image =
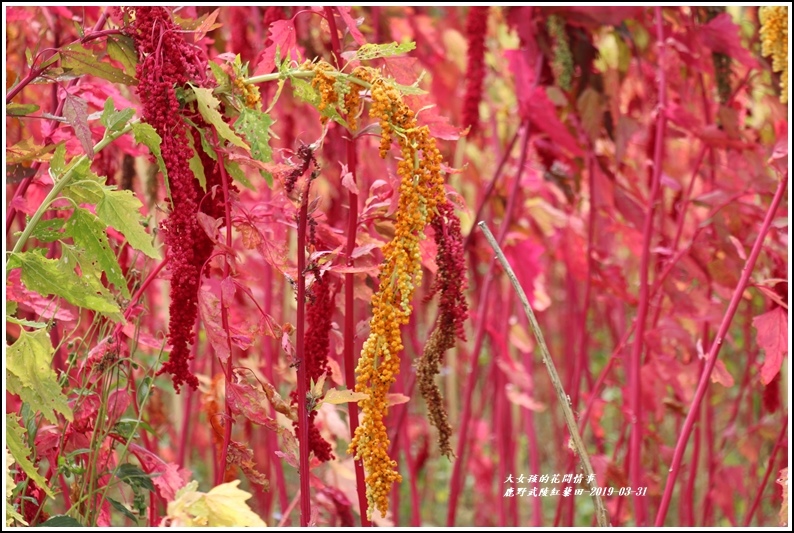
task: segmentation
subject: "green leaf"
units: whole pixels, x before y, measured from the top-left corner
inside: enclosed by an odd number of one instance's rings
[[[320,102],[320,96],[316,89],[308,82],[300,78],[292,78],[291,83],[293,90],[293,96],[316,107]]]
[[[9,103],[7,106],[7,116],[25,116],[35,112],[41,108],[37,105],[33,104],[27,104]]]
[[[120,419],[113,427],[113,430],[121,436],[129,440],[137,438],[136,432],[139,430],[143,430],[154,436],[159,435],[146,421],[128,418]]]
[[[113,299],[100,294],[96,294],[88,280],[77,275],[74,270],[76,264],[66,254],[59,260],[45,258],[37,253],[29,252],[13,254],[16,259],[20,261],[22,270],[21,279],[27,288],[44,296],[55,295],[61,297],[75,305],[102,313],[115,320],[121,320],[120,309]]]
[[[76,527],[80,528],[85,527],[82,524],[72,517],[65,515],[54,515],[44,522],[34,527]]]
[[[65,220],[61,218],[55,218],[47,220],[40,220],[33,230],[31,234],[32,237],[44,243],[51,243],[63,237],[62,229],[65,222]]]
[[[5,318],[7,322],[9,322],[20,325],[36,329],[42,329],[47,327],[49,323],[43,322],[33,321],[25,319],[20,319],[14,316],[7,314]]]
[[[125,127],[127,123],[134,115],[134,111],[131,107],[117,112],[112,97],[108,97],[104,105],[104,110],[100,118],[101,123],[105,126],[108,131],[119,131]]]
[[[48,486],[46,479],[41,475],[36,467],[28,458],[32,454],[27,444],[26,431],[23,427],[19,425],[19,419],[15,413],[6,414],[6,431],[7,441],[6,445],[13,458],[27,475],[31,479],[40,487],[44,490],[49,497],[54,498],[54,494]]]
[[[109,64],[99,61],[94,52],[84,47],[79,43],[75,43],[68,46],[62,47],[59,51],[61,58],[61,66],[65,69],[71,69],[71,74],[78,75],[82,75],[86,74],[98,77],[114,83],[120,83],[128,85],[137,85],[137,79],[126,74],[120,69],[114,67]]]
[[[48,332],[44,329],[31,333],[22,329],[16,342],[7,349],[7,389],[14,394],[19,395],[23,402],[30,404],[32,409],[39,411],[46,420],[54,424],[58,422],[55,412],[59,412],[69,421],[73,421],[73,414],[67,402],[67,398],[62,392],[55,372],[51,366],[52,358],[54,351]]]
[[[228,160],[224,161],[227,172],[231,175],[234,180],[238,182],[245,187],[253,191],[257,189],[250,183],[241,167],[235,162]]]
[[[214,126],[219,136],[237,146],[246,150],[251,150],[248,146],[229,126],[225,121],[217,109],[220,104],[219,100],[213,96],[212,89],[196,87],[192,87],[197,99],[199,110],[205,120]]]
[[[125,516],[131,520],[137,525],[138,521],[137,517],[125,506],[120,502],[108,497],[107,499],[113,508],[125,515]]]
[[[209,61],[208,63],[219,88],[230,88],[231,84],[229,76],[223,69],[222,67],[213,61]]]
[[[402,85],[397,83],[392,80],[385,81],[396,88],[401,94],[406,95],[423,95],[428,93],[426,90],[422,89],[418,86],[418,81],[411,85]]]
[[[84,208],[76,208],[72,215],[66,223],[65,227],[67,235],[72,237],[75,243],[86,250],[89,257],[98,264],[100,269],[106,274],[108,281],[120,289],[125,298],[129,298],[130,294],[119,263],[109,244],[105,231],[107,226],[97,217]]]
[[[256,110],[244,108],[234,125],[235,130],[244,135],[251,145],[251,155],[257,160],[264,163],[272,161],[272,150],[269,145],[270,135],[270,126],[274,123],[268,114]],[[273,178],[269,172],[262,170],[261,173],[267,182],[269,187],[272,187]]]
[[[311,84],[300,78],[291,78],[291,82],[293,87],[293,95],[297,98],[317,108],[320,103],[320,95]],[[338,113],[334,106],[327,106],[321,113],[322,116],[327,117],[344,126],[348,127],[347,123]]]
[[[142,143],[147,146],[158,162],[160,169],[167,181],[168,178],[167,171],[165,163],[162,157],[160,148],[162,140],[160,136],[151,125],[139,122],[132,123],[132,130],[136,143]]]
[[[104,189],[104,196],[97,205],[96,212],[101,221],[122,233],[132,247],[155,259],[160,259],[161,255],[152,244],[152,237],[147,233],[139,222],[140,216],[139,211],[142,206],[141,202],[135,197],[131,191],[125,190],[121,191]]]
[[[362,45],[356,53],[355,58],[357,60],[362,61],[404,54],[417,48],[415,42],[411,41],[399,44],[396,42],[380,44],[369,43]]]
[[[137,56],[132,38],[125,35],[111,35],[107,37],[107,50],[111,58],[119,62],[123,66],[125,74],[135,78],[136,74]]]
[[[200,185],[206,193],[206,178],[204,170],[204,167],[199,154],[195,146],[193,135],[189,134],[187,136],[189,144],[193,152],[193,155],[188,162],[190,168],[193,173],[195,178],[198,179]]]
[[[139,487],[151,491],[155,491],[150,475],[145,473],[138,467],[132,464],[126,463],[118,466],[115,474],[120,480],[134,488]]]
[[[64,188],[63,195],[73,200],[78,204],[87,204],[96,205],[104,196],[104,187],[105,177],[100,177],[90,172],[88,175],[79,177],[72,180],[68,186]]]
[[[61,142],[63,143],[58,144],[52,157],[50,161],[50,173],[51,175],[55,174],[55,177],[62,175],[66,167],[65,158],[66,151],[65,150],[65,142]]]

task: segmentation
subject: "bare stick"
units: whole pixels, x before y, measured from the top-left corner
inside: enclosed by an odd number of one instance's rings
[[[499,245],[484,221],[477,223],[495,252],[497,258],[504,269],[520,300],[529,321],[530,325],[541,351],[542,358],[550,377],[553,386],[561,404],[566,424],[570,433],[573,445],[580,459],[591,489],[596,509],[596,516],[599,526],[608,528],[609,522],[606,508],[598,492],[594,472],[587,452],[578,430],[576,421],[567,396],[548,350],[542,333],[525,293]]]

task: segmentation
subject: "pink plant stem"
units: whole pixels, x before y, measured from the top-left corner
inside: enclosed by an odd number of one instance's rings
[[[643,231],[643,245],[640,270],[640,290],[636,332],[629,364],[629,401],[632,428],[629,449],[629,478],[631,486],[638,487],[643,486],[641,467],[643,421],[641,399],[642,390],[641,373],[646,319],[648,313],[650,297],[649,266],[654,216],[659,193],[663,159],[666,121],[666,82],[663,21],[661,7],[655,7],[657,41],[659,58],[658,77],[659,81],[658,86],[659,100],[657,115],[652,183]],[[647,500],[645,496],[634,495],[633,499],[636,526],[645,526],[645,507]]]
[[[594,174],[595,170],[595,156],[592,152],[592,148],[588,148],[587,156],[588,176],[590,199],[590,207],[588,227],[587,260],[587,275],[585,283],[585,291],[580,321],[579,342],[578,352],[575,361],[572,387],[568,390],[571,396],[571,405],[575,409],[579,401],[581,376],[588,363],[588,348],[589,338],[587,322],[591,300],[591,294],[592,278],[595,267],[593,253],[593,248],[595,237],[596,209],[594,202],[595,180]]]
[[[344,365],[346,386],[350,390],[355,389],[355,317],[354,313],[355,303],[354,283],[355,279],[354,273],[345,273],[345,280]],[[346,249],[347,261],[348,266],[352,266],[353,262],[352,254],[356,246],[356,234],[358,227],[358,195],[348,189],[348,201],[349,205]],[[372,525],[367,518],[367,507],[365,477],[362,463],[355,460],[354,465],[361,522],[363,527],[368,527]],[[341,47],[338,37],[333,8],[324,7],[325,17],[328,23],[331,36],[332,51],[336,66],[340,67]],[[355,184],[357,179],[356,168],[357,157],[355,141],[349,137],[346,141],[347,147],[347,160],[348,170],[352,175]],[[358,405],[354,402],[348,402],[348,408],[350,429],[352,438],[358,426]]]
[[[479,372],[478,362],[485,335],[486,314],[488,310],[488,303],[495,270],[496,258],[492,257],[484,282],[481,294],[477,317],[477,326],[474,349],[470,355],[470,366],[464,394],[464,405],[461,417],[458,441],[456,451],[456,459],[450,484],[450,496],[447,517],[447,527],[453,527],[455,523],[457,505],[462,485],[462,473],[465,462],[465,454],[472,409],[472,401]],[[501,247],[507,233],[519,194],[521,178],[528,153],[531,129],[529,123],[525,121],[521,155],[520,155],[517,172],[497,241]]]
[[[180,435],[180,442],[177,463],[179,467],[184,468],[186,460],[190,429],[191,411],[194,390],[190,387],[187,387],[184,401],[183,412],[183,418]],[[191,350],[193,357],[191,363],[195,363],[199,340],[199,319],[197,315],[195,326],[195,332],[194,342]],[[193,372],[195,369],[191,369]]]
[[[227,249],[232,249],[231,197],[229,191],[229,178],[226,172],[224,160],[219,148],[220,144],[216,132],[213,132],[215,148],[218,155],[218,165],[221,175],[225,209],[226,245]],[[230,403],[227,395],[225,403],[224,441],[218,460],[218,464],[215,474],[215,486],[223,483],[227,466],[228,449],[231,439],[233,420]],[[227,389],[231,383],[233,363],[233,354],[231,340],[231,334],[228,313],[229,302],[224,301],[224,291],[221,291],[221,316],[222,326],[226,334],[227,347],[229,355],[226,362],[225,379]],[[228,259],[224,257],[224,280],[230,277],[230,267]]]
[[[735,289],[727,310],[706,358],[706,369],[701,377],[694,397],[688,409],[688,413],[674,451],[673,460],[666,483],[662,499],[655,523],[656,527],[663,527],[675,484],[699,408],[709,384],[711,374],[716,364],[719,351],[747,286],[754,267],[762,249],[764,241],[779,206],[785,195],[788,181],[788,171],[781,178],[758,235],[748,258],[742,271],[742,275]]]
[[[700,422],[695,426],[694,445],[693,451],[690,460],[690,465],[689,474],[684,494],[681,500],[681,504],[682,526],[689,527],[693,527],[695,522],[694,513],[695,491],[694,491],[698,468],[700,451],[701,436],[702,412],[700,414]],[[700,369],[700,373],[702,373],[705,363],[701,360]]]
[[[754,500],[743,522],[744,527],[749,527],[754,514],[758,508],[762,497],[765,491],[771,473],[774,467],[775,460],[778,450],[783,449],[787,436],[788,418],[786,417],[782,425],[777,441],[770,455],[764,477]]]
[[[298,223],[297,295],[296,356],[298,364],[298,410],[299,444],[300,507],[300,527],[307,527],[311,516],[310,470],[309,463],[309,427],[308,412],[306,403],[307,393],[307,363],[304,359],[305,355],[304,337],[305,325],[305,279],[306,259],[305,254],[308,211],[308,199],[311,181],[309,177],[302,195]]]

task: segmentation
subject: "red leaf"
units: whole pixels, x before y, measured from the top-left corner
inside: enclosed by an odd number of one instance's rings
[[[764,385],[768,385],[780,370],[784,355],[788,350],[788,316],[783,308],[778,307],[773,310],[755,317],[752,322],[758,332],[757,337],[757,343],[767,353],[761,371],[761,380]]]
[[[166,462],[161,458],[138,445],[130,442],[129,447],[130,451],[139,459],[147,473],[152,474],[160,474],[152,477],[152,481],[157,489],[160,496],[168,502],[173,501],[177,491],[186,485],[191,476],[190,471],[182,468],[175,464]]]
[[[270,26],[269,38],[273,43],[263,51],[261,58],[254,72],[255,76],[271,73],[276,66],[275,59],[277,49],[281,60],[290,55],[297,46],[296,31],[294,22],[290,19],[272,22]]]
[[[227,386],[227,396],[230,408],[234,413],[241,414],[253,423],[261,425],[273,430],[278,430],[278,423],[268,415],[266,410],[269,403],[265,394],[262,390],[254,387],[247,383],[229,383]]]
[[[198,296],[198,304],[200,317],[204,325],[208,340],[214,349],[216,354],[222,361],[226,361],[230,355],[227,334],[222,327],[221,318],[221,308],[219,300],[207,286],[202,286],[199,291]]]
[[[93,143],[90,129],[88,123],[88,105],[85,99],[66,93],[63,110],[64,117],[73,129],[83,149],[90,159],[93,159],[94,154]]]
[[[522,117],[530,119],[532,128],[538,128],[547,134],[555,143],[575,156],[582,156],[582,151],[577,142],[557,116],[554,105],[548,97],[545,88],[536,84],[533,70],[529,67],[525,54],[519,50],[506,50],[506,54],[512,71],[515,76],[515,89],[519,104],[519,110]]]
[[[775,145],[771,156],[767,162],[778,172],[781,177],[786,176],[788,171],[788,133],[786,128],[784,131],[779,134],[779,140]]]
[[[351,8],[349,7],[336,6],[337,11],[346,24],[350,34],[359,46],[366,44],[366,40],[358,28],[356,21],[350,14]]]
[[[346,164],[342,164],[341,175],[342,173],[342,178],[341,182],[344,187],[348,189],[352,193],[358,195],[359,191],[354,177],[352,173],[350,173]]]
[[[585,5],[583,6],[558,7],[548,10],[562,15],[568,24],[581,26],[586,28],[593,29],[603,25],[616,26],[620,25],[625,20],[636,20],[640,18],[644,7],[604,6]]]
[[[704,45],[709,48],[714,52],[722,53],[735,59],[750,68],[758,68],[758,63],[751,53],[742,46],[740,39],[740,27],[734,23],[730,14],[726,13],[722,13],[714,18],[705,25],[699,28],[698,33]]]
[[[89,395],[80,397],[75,401],[73,414],[74,418],[72,426],[76,431],[83,433],[93,429],[95,419],[101,403],[99,396],[94,392]]]
[[[63,321],[73,321],[77,318],[74,312],[67,308],[61,307],[54,305],[51,298],[46,298],[32,291],[27,290],[21,282],[20,278],[21,274],[21,269],[14,269],[7,275],[6,282],[6,296],[7,300],[16,302],[30,308],[40,317],[46,320],[55,319]]]
[[[130,395],[126,389],[117,389],[109,394],[107,402],[107,408],[108,412],[107,416],[109,425],[114,425],[122,416],[131,402]]]
[[[196,29],[195,32],[194,42],[197,42],[204,38],[208,32],[218,28],[222,26],[221,24],[215,22],[217,18],[221,8],[217,8],[217,9],[207,16]]]

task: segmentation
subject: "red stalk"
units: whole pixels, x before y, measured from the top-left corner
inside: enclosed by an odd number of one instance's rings
[[[308,412],[306,403],[307,391],[307,365],[304,359],[305,353],[304,338],[305,326],[304,322],[305,312],[305,279],[306,259],[305,254],[308,211],[308,199],[310,188],[311,178],[307,178],[307,182],[302,195],[298,223],[297,296],[296,353],[298,365],[298,413],[299,435],[299,464],[300,486],[300,527],[307,527],[311,514],[311,507],[309,453],[310,446]]]
[[[354,309],[355,305],[354,288],[355,277],[353,273],[345,273],[345,280],[344,365],[346,386],[350,390],[355,389],[355,318]],[[358,195],[348,189],[348,198],[349,206],[346,250],[348,267],[353,265],[352,254],[356,246],[356,235],[358,224]],[[361,522],[363,527],[368,527],[372,525],[367,518],[367,506],[365,479],[363,464],[357,460],[354,464]],[[332,49],[335,65],[339,67],[339,59],[341,55],[341,47],[338,37],[333,8],[324,7],[325,17],[329,25]],[[346,138],[348,171],[352,174],[354,183],[356,183],[356,150],[355,141],[351,138]],[[358,405],[354,402],[349,402],[348,407],[350,430],[352,439],[358,426]]]
[[[641,373],[646,318],[648,313],[650,297],[649,269],[650,265],[650,251],[653,229],[654,215],[659,194],[666,121],[666,76],[665,69],[663,20],[661,7],[655,8],[657,41],[659,48],[658,88],[659,100],[656,125],[652,184],[643,231],[643,246],[640,270],[641,279],[636,332],[629,364],[629,404],[632,417],[632,428],[629,449],[629,479],[632,486],[638,487],[643,486],[641,467],[642,442]],[[645,506],[648,499],[642,496],[633,495],[636,526],[645,526]]]
[[[226,245],[228,249],[232,248],[231,200],[229,192],[229,181],[219,146],[217,135],[214,131],[215,148],[219,156],[218,164],[221,175],[225,209]],[[218,461],[215,478],[215,486],[223,482],[226,470],[228,449],[231,439],[233,419],[228,397],[225,400],[225,410],[226,418],[224,426],[224,443]],[[225,375],[226,387],[230,384],[232,373],[232,353],[231,334],[228,317],[227,304],[224,300],[223,290],[221,293],[221,317],[223,329],[226,333],[226,338],[229,354],[226,364]],[[224,279],[230,276],[229,261],[224,257]]]
[[[781,178],[749,257],[746,262],[740,278],[706,360],[706,368],[700,379],[695,395],[691,403],[680,435],[675,448],[673,460],[666,483],[662,499],[655,523],[656,527],[662,527],[672,498],[672,494],[689,438],[691,434],[696,417],[710,382],[710,377],[716,363],[719,351],[747,286],[754,267],[762,248],[766,236],[779,206],[785,195],[788,181],[788,172]]]
[[[454,526],[458,501],[462,485],[462,471],[465,461],[465,453],[471,415],[474,391],[479,373],[478,363],[479,355],[484,341],[486,318],[490,291],[493,281],[496,258],[492,257],[483,285],[477,317],[477,328],[474,348],[470,356],[470,366],[464,394],[464,407],[462,412],[456,454],[456,459],[450,484],[450,497],[448,506],[447,521],[448,528]],[[521,177],[527,157],[531,130],[529,123],[525,122],[521,153],[518,166],[518,170],[509,199],[504,219],[500,229],[497,242],[501,245],[509,228],[519,193]]]
[[[747,514],[743,523],[744,527],[748,527],[751,521],[753,516],[759,505],[764,492],[766,488],[771,473],[773,469],[776,456],[778,451],[784,446],[784,442],[787,436],[788,418],[786,417],[780,431],[778,438],[769,458],[766,471],[757,494]]]

